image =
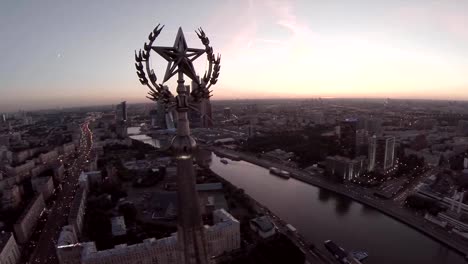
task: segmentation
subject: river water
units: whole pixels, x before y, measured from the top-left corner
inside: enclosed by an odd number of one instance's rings
[[[331,239],[348,251],[355,250],[363,250],[369,253],[369,257],[362,262],[370,264],[398,264],[402,263],[415,264],[458,264],[467,263],[463,256],[410,227],[367,206],[363,205],[348,198],[308,184],[292,179],[286,180],[270,174],[268,170],[253,164],[242,161],[230,161],[227,165],[220,162],[220,158],[212,153],[210,167],[216,173],[238,187],[244,189],[246,193],[265,206],[284,220],[296,227],[299,232],[311,242],[318,246],[323,247],[323,241]]]
[[[128,127],[127,130],[127,132],[130,138],[140,141],[147,144],[151,145],[156,148],[160,148],[161,147],[160,142],[158,139],[154,139],[149,136],[142,134],[141,129],[141,127]]]
[[[323,248],[323,241],[330,239],[334,241],[346,250],[363,250],[369,253],[368,259],[364,260],[363,264],[467,264],[463,256],[436,241],[400,222],[372,208],[354,201],[346,197],[294,179],[287,180],[270,174],[267,169],[244,161],[231,161],[227,164],[220,163],[220,157],[213,154],[203,154],[204,162],[208,162],[213,171],[236,186],[243,189],[253,198],[267,207],[278,216],[295,227],[309,241]],[[131,135],[130,137],[159,148],[159,141],[144,135]],[[141,130],[137,127],[128,129],[129,134],[139,134]]]

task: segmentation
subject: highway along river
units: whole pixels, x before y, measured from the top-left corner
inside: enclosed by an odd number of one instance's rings
[[[221,163],[218,156],[212,153],[211,169],[216,173],[233,184],[240,188],[284,220],[292,225],[311,242],[318,246],[323,247],[323,241],[331,239],[348,251],[355,250],[363,250],[369,253],[369,257],[362,263],[383,264],[407,264],[467,264],[463,256],[432,239],[402,223],[375,210],[345,197],[293,179],[286,180],[270,174],[267,169],[242,161],[231,161],[227,164]]]

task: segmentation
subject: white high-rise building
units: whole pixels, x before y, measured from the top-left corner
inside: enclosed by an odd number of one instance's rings
[[[54,188],[53,180],[52,176],[47,176],[49,177],[36,177],[31,179],[32,186],[33,190],[37,193],[42,193],[44,200],[46,200],[53,194]]]
[[[373,136],[369,138],[368,143],[368,171],[374,171],[376,166],[376,160],[377,142],[377,137],[375,136]]]
[[[329,156],[326,160],[326,171],[336,179],[340,181],[349,181],[361,175],[365,170],[365,157],[361,156],[351,159],[346,157],[336,156]]]
[[[377,170],[386,171],[394,166],[395,144],[395,137],[388,136],[386,137],[379,137],[373,136],[369,138],[369,144],[368,159],[369,159],[368,166],[368,170],[371,171]]]
[[[15,264],[19,263],[20,257],[20,252],[18,246],[14,237],[12,233],[11,232],[7,232],[1,231],[0,234],[0,263],[3,264]]]
[[[57,242],[57,255],[60,264],[81,264],[81,254],[83,249],[82,245],[78,243],[77,235],[76,235],[74,227],[71,225],[67,225],[63,227]]]
[[[58,160],[59,154],[57,150],[52,150],[50,151],[39,155],[38,162],[36,163],[48,164]]]
[[[205,237],[207,241],[207,249],[209,256],[219,256],[224,252],[228,252],[240,248],[240,225],[239,221],[223,209],[213,211],[214,225],[205,229]]]
[[[74,232],[75,232],[77,236],[80,236],[83,228],[84,217],[85,213],[87,197],[87,189],[85,188],[80,187],[77,191],[71,205],[69,214],[68,219],[68,223],[74,228]]]
[[[14,225],[14,229],[16,237],[19,243],[24,243],[28,241],[33,232],[33,230],[36,225],[41,213],[45,209],[45,204],[44,199],[42,194],[38,194],[33,199],[28,205],[22,214]]]

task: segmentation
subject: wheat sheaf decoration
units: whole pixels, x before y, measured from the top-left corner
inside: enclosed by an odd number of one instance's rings
[[[209,39],[201,28],[199,28],[198,31],[195,31],[197,35],[200,39],[202,43],[205,47],[205,51],[207,55],[207,59],[209,64],[208,69],[201,80],[200,89],[192,91],[192,95],[197,98],[210,98],[212,90],[209,90],[211,86],[216,84],[219,76],[220,70],[221,55],[219,54],[215,57],[213,52],[213,48],[209,44]],[[201,93],[199,95],[195,93]]]

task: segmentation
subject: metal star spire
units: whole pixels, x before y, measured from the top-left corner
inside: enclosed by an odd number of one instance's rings
[[[206,49],[200,49],[188,48],[182,29],[183,28],[179,28],[173,47],[167,47],[151,46],[152,49],[166,60],[168,61],[168,65],[166,71],[163,82],[167,81],[173,76],[177,73],[181,72],[194,81],[198,81],[198,79],[192,62],[204,53]]]

